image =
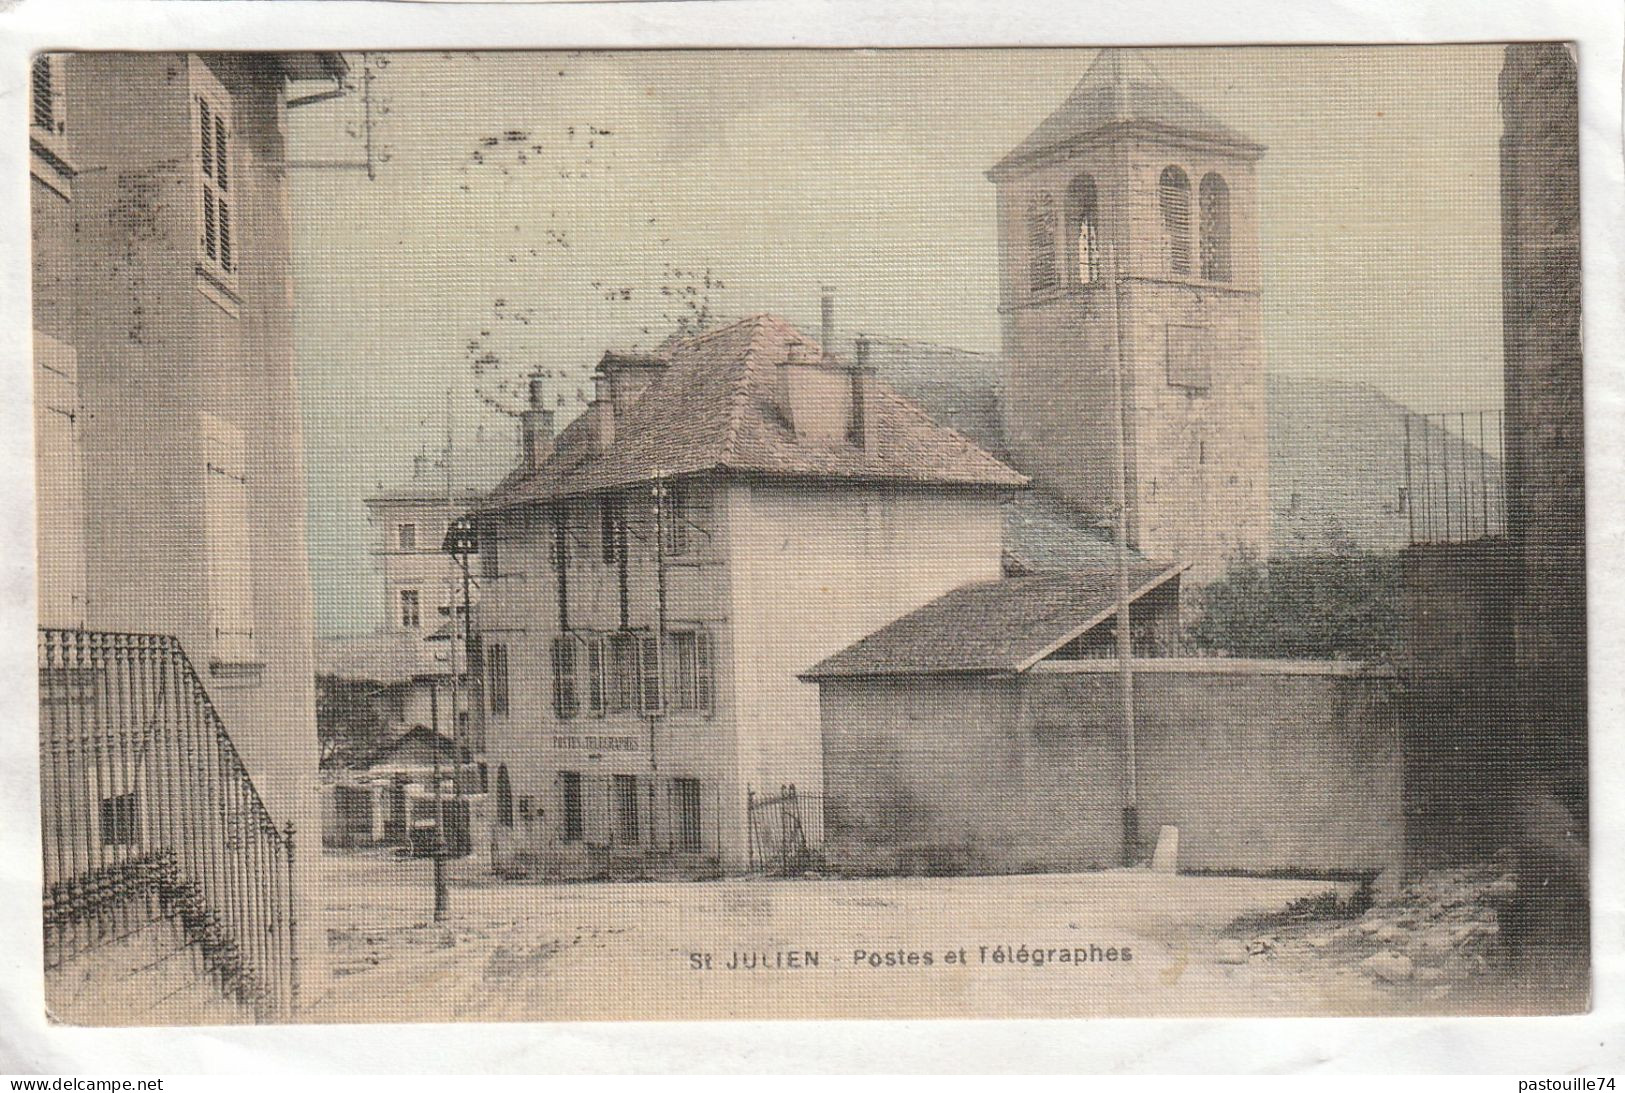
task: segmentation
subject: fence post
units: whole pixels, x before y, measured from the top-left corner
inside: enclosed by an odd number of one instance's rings
[[[289,1020],[293,1018],[298,1009],[299,997],[299,959],[297,949],[297,911],[295,869],[295,825],[291,820],[286,823],[284,830],[284,841],[287,865],[287,916],[289,999]]]

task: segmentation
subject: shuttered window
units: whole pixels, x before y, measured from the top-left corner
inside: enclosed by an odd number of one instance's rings
[[[232,283],[240,257],[234,221],[235,201],[234,139],[229,99],[223,88],[199,59],[192,60],[194,113],[197,127],[196,157],[200,210],[200,263],[205,270]]]
[[[714,712],[715,704],[715,656],[713,636],[707,631],[701,631],[696,634],[697,665],[696,682],[696,709],[709,714]]]
[[[605,646],[605,640],[600,637],[593,637],[586,641],[588,709],[591,716],[602,717],[606,711],[606,692],[607,688]]]
[[[662,698],[659,643],[653,635],[638,638],[640,678],[639,705],[643,713],[659,713],[662,708]]]
[[[615,836],[617,841],[624,844],[636,844],[640,839],[638,780],[635,775],[613,775],[613,789],[615,809]]]
[[[421,625],[421,597],[418,589],[400,589],[398,596],[400,625],[404,629],[419,629]]]
[[[205,534],[208,583],[208,617],[212,635],[214,660],[230,663],[246,663],[256,660],[255,627],[253,604],[253,568],[248,471],[243,434],[237,427],[211,415],[203,415],[202,436],[204,456]]]
[[[1166,243],[1169,271],[1176,276],[1188,276],[1191,271],[1191,248],[1190,181],[1184,171],[1174,165],[1164,168],[1159,180],[1159,201]]]
[[[705,631],[675,631],[667,634],[666,679],[665,705],[671,710],[711,713],[713,709],[715,687],[714,679],[712,635]]]
[[[1210,173],[1203,177],[1199,190],[1199,225],[1201,276],[1207,280],[1225,282],[1231,280],[1231,246],[1230,197],[1228,187],[1221,175]]]
[[[1048,292],[1060,286],[1056,258],[1056,217],[1054,200],[1048,192],[1037,194],[1032,200],[1027,211],[1027,225],[1029,260],[1029,289],[1034,294]]]
[[[505,764],[499,764],[495,781],[495,820],[499,826],[512,828],[515,821],[515,805],[509,772]]]
[[[584,835],[584,815],[582,791],[582,778],[580,772],[563,771],[559,773],[561,799],[561,838],[566,841],[580,841]]]
[[[491,714],[505,714],[509,712],[509,684],[508,649],[504,644],[494,643],[485,648],[485,661],[487,681],[487,707]]]
[[[54,136],[65,132],[65,120],[61,92],[61,82],[59,72],[60,58],[46,53],[34,57],[31,68],[31,118],[33,127]]]
[[[601,555],[603,563],[607,565],[618,565],[622,554],[627,549],[627,535],[623,500],[618,497],[605,496],[600,501],[601,533]]]
[[[624,713],[636,708],[639,683],[637,639],[632,634],[620,632],[608,636],[605,666],[606,677],[604,686],[606,713]]]
[[[567,635],[553,639],[552,649],[553,705],[555,715],[562,720],[572,719],[580,712],[580,702],[578,684],[578,672],[579,650],[575,637]]]

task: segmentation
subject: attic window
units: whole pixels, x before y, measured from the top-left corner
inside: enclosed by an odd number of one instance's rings
[[[1159,201],[1166,240],[1169,269],[1174,276],[1187,276],[1191,273],[1190,206],[1190,181],[1184,171],[1174,165],[1164,168],[1159,181]]]

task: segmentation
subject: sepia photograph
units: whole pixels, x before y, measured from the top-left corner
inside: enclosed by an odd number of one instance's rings
[[[1578,52],[1557,40],[1425,45],[34,53],[28,90],[36,523],[40,902],[45,1019],[66,1026],[776,1019],[1434,1016],[1586,1013],[1592,998]]]

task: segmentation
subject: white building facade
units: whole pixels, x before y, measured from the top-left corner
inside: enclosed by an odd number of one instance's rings
[[[672,346],[660,359],[605,355],[597,401],[557,438],[525,445],[533,456],[477,508],[482,598],[476,613],[493,784],[497,867],[564,874],[591,872],[619,860],[671,862],[680,871],[739,870],[759,861],[787,813],[776,812],[771,833],[751,821],[750,803],[795,789],[794,819],[809,847],[821,837],[823,780],[817,689],[796,675],[837,649],[960,584],[1000,576],[1000,499],[1025,479],[880,384],[864,368],[840,364],[782,320],[760,316]]]

